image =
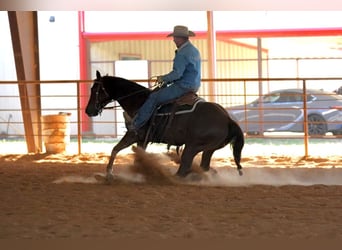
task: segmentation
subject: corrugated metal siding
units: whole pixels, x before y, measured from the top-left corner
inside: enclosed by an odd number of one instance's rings
[[[173,58],[175,47],[173,43],[169,41],[149,40],[137,41],[139,40],[124,40],[120,41],[97,42],[91,44],[90,55],[90,61],[115,60],[119,60],[121,54],[136,54],[141,56],[141,59],[148,60],[169,60]]]
[[[217,41],[216,47],[217,53],[216,74],[216,78],[258,78],[257,48],[246,44],[231,42]],[[216,82],[216,102],[220,103],[225,106],[235,105],[244,103],[245,94],[249,100],[255,99],[255,96],[250,96],[254,93],[258,93],[258,85],[253,83],[245,86],[243,82]],[[267,51],[262,51],[263,57],[267,58]],[[267,72],[267,65],[265,62],[263,66]]]
[[[149,75],[152,76],[160,75],[168,73],[172,67],[172,61],[174,57],[174,52],[176,48],[172,40],[127,40],[100,42],[92,43],[90,47],[90,56],[92,75],[97,68],[109,74],[115,74],[114,63],[115,60],[120,60],[120,55],[138,55],[141,59],[150,61]],[[217,41],[216,46],[217,59],[216,70],[216,78],[258,78],[257,48],[247,44],[225,41]],[[199,95],[203,96],[207,99],[209,92],[209,84],[214,84],[215,94],[215,101],[225,106],[227,106],[244,103],[244,94],[250,95],[258,92],[257,84],[250,84],[246,88],[242,82],[203,82]],[[202,59],[202,79],[208,78],[208,52],[207,41],[202,39],[193,39],[192,42],[200,51]],[[264,72],[267,72],[267,64],[263,63]],[[267,51],[263,51],[263,57],[267,58]],[[254,95],[248,99],[255,99]]]

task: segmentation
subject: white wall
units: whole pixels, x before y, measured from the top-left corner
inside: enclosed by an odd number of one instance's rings
[[[0,37],[1,35],[0,44],[0,80],[16,80],[15,66],[14,61],[12,45],[9,25],[8,16],[6,11],[0,11]]]
[[[75,80],[80,79],[79,70],[79,53],[78,14],[76,11],[39,11],[38,15],[40,67],[40,74],[41,80]],[[71,122],[71,134],[77,134],[77,110],[77,98],[73,97],[65,97],[65,95],[77,96],[77,89],[75,84],[41,84],[41,91],[42,115],[51,114],[55,114],[61,112],[69,112],[72,114],[70,118]],[[58,95],[61,97],[43,97],[50,95]],[[54,17],[54,22],[50,22],[50,17]],[[63,110],[63,108],[69,108],[74,110]],[[55,110],[43,110],[52,108]]]
[[[75,11],[51,11],[53,12],[45,11],[38,11],[39,40],[40,66],[41,74],[41,80],[52,80],[79,79],[79,49],[78,26],[78,13]],[[51,16],[55,16],[55,21],[51,22],[49,21]]]
[[[75,11],[55,11],[51,12],[47,11],[39,11],[38,14],[39,40],[40,66],[41,80],[62,79],[79,79],[79,52],[78,29],[78,13]],[[0,11],[0,32],[1,36],[0,45],[0,80],[16,80],[15,66],[7,11]],[[49,22],[50,16],[55,16],[55,22]]]
[[[40,76],[41,80],[76,80],[80,78],[79,73],[79,51],[78,28],[78,13],[75,11],[62,12],[58,11],[38,11],[39,46]],[[61,98],[43,97],[51,95],[76,95],[77,93],[75,84],[42,84],[41,87],[43,115],[52,113],[55,114],[62,110],[58,109],[65,108],[76,109],[77,105],[77,100],[75,97],[71,98]],[[0,80],[17,80],[10,32],[7,11],[0,11],[0,32],[1,36],[0,47]],[[10,123],[9,133],[24,133],[22,125],[16,123],[22,123],[22,116],[20,111],[0,111],[0,128],[0,132],[7,132],[7,124],[5,124],[11,116]],[[0,99],[0,109],[20,109],[20,103],[19,98],[6,97]],[[0,85],[1,95],[8,96],[14,96],[18,95],[18,87],[15,85]],[[76,122],[76,110],[72,111],[71,121]],[[76,124],[72,124],[70,133],[75,134],[77,126]],[[50,16],[55,16],[55,22],[50,22]],[[44,109],[56,108],[56,110],[44,110]]]
[[[23,126],[19,124],[22,122],[22,115],[20,109],[20,105],[19,98],[14,98],[11,96],[18,96],[19,94],[18,87],[15,85],[0,85],[0,95],[5,97],[0,97],[0,109],[15,109],[19,111],[0,111],[0,134],[13,134],[24,133]],[[8,15],[6,11],[0,11],[0,76],[0,80],[2,81],[6,80],[11,81],[17,80],[13,53],[11,37],[9,23],[8,19]]]

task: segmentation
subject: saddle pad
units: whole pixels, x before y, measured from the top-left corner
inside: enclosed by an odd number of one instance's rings
[[[157,111],[157,116],[161,116],[170,115],[172,112],[173,105],[177,105],[175,115],[180,114],[189,113],[194,111],[196,107],[199,102],[204,102],[206,101],[202,98],[197,98],[195,102],[192,105],[188,104],[184,104],[180,105],[172,103],[161,106]]]

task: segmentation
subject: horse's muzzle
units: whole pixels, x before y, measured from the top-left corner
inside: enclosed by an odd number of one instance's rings
[[[85,112],[89,117],[93,117],[98,115],[99,114],[98,110],[89,108],[87,107],[85,111]]]

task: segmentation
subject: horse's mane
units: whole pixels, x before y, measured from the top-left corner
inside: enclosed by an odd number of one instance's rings
[[[124,88],[129,90],[136,91],[141,90],[142,92],[145,88],[148,92],[149,90],[147,88],[135,82],[124,78],[113,76],[112,76],[107,75],[102,77],[104,83],[105,82],[110,82],[112,87],[113,86],[114,86],[118,88]]]
[[[109,76],[107,75],[102,77],[102,80],[106,89],[113,95],[114,99],[119,99],[124,96],[135,94],[141,95],[141,94],[145,96],[149,94],[151,91],[150,89],[145,87],[141,85],[136,82],[123,78],[114,76]]]

